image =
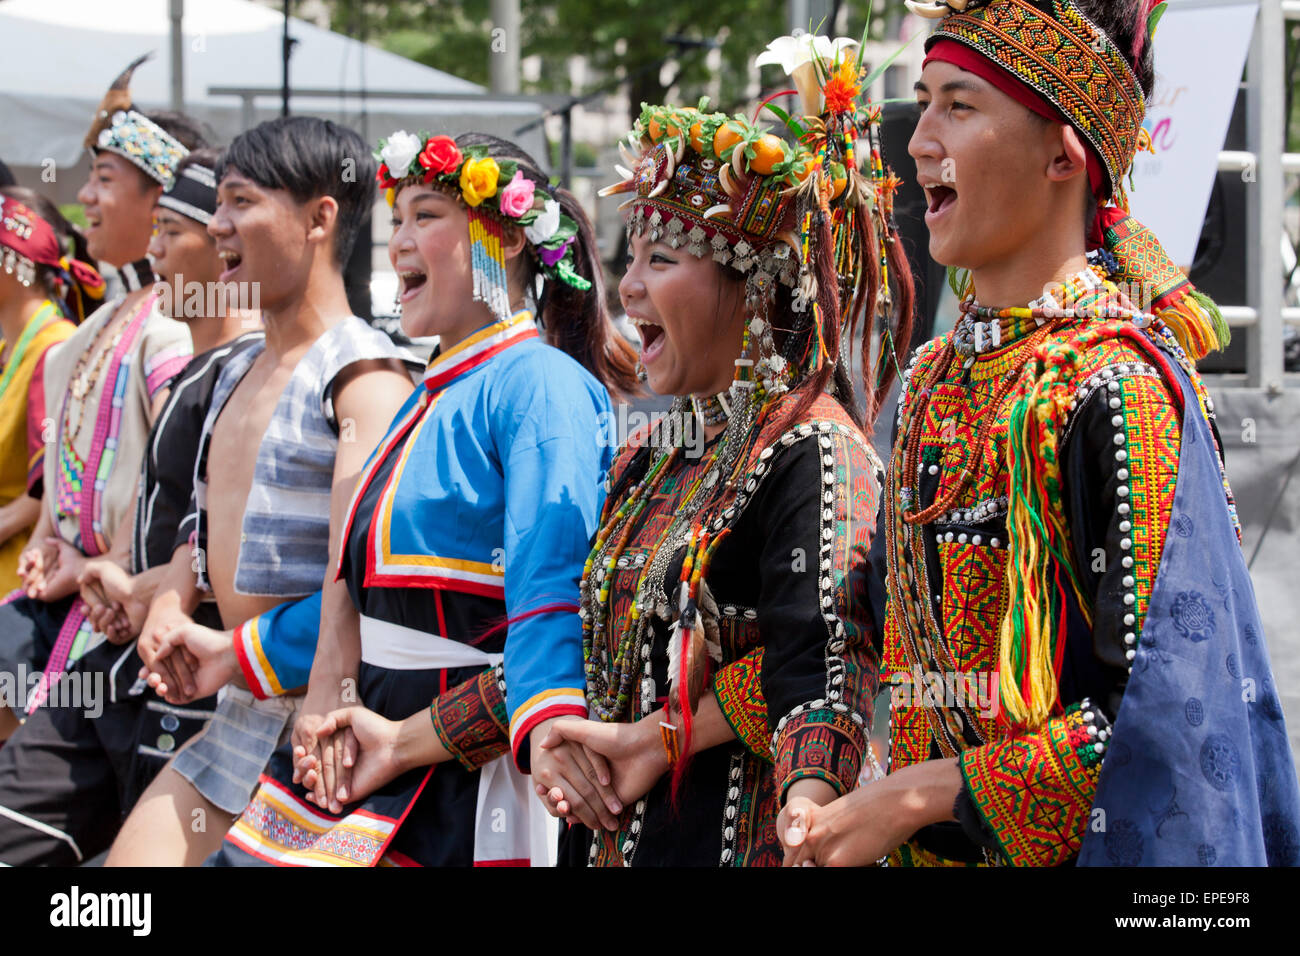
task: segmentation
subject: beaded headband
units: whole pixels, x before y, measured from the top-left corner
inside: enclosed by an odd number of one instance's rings
[[[927,51],[945,38],[965,45],[992,61],[1047,100],[1096,150],[1108,173],[1112,191],[1117,191],[1142,141],[1146,100],[1124,53],[1069,0],[956,0],[922,3],[908,0],[907,7],[925,18],[942,18],[935,32],[926,41]]]
[[[171,184],[175,167],[189,152],[187,148],[142,114],[133,109],[115,113],[111,118],[109,127],[101,131],[93,152],[106,151],[116,153],[131,162],[152,179],[165,187]]]
[[[205,225],[213,218],[217,203],[215,171],[196,162],[190,164],[176,177],[158,200],[158,204]]]
[[[93,153],[106,150],[120,155],[142,170],[148,176],[165,187],[169,187],[176,165],[190,151],[164,130],[133,107],[129,87],[134,70],[153,54],[145,54],[132,62],[114,79],[104,97],[84,140],[84,146]]]
[[[561,204],[524,174],[518,161],[492,158],[487,147],[478,144],[462,150],[449,135],[414,134],[401,130],[380,141],[374,155],[381,162],[376,177],[391,208],[401,187],[422,182],[447,194],[464,206],[469,214],[474,276],[474,301],[484,301],[502,322],[510,317],[501,227],[507,225],[520,227],[541,274],[548,280],[559,281],[582,293],[591,289],[591,283],[576,271],[574,253],[578,230],[577,222],[561,212]]]
[[[761,103],[753,118],[707,111],[707,97],[694,108],[643,105],[639,119],[619,148],[625,165],[616,166],[623,180],[599,191],[601,196],[635,193],[619,207],[628,210],[627,229],[631,232],[713,260],[745,275],[749,307],[758,312],[777,282],[796,290],[791,304],[796,313],[812,308],[837,314],[818,317],[817,351],[807,362],[810,369],[838,356],[838,332],[865,264],[856,224],[860,216],[870,217],[883,264],[892,230],[892,198],[899,181],[885,169],[879,155],[879,108],[858,106],[860,91],[871,82],[858,55],[859,41],[805,35],[774,40],[755,62],[780,64],[794,81],[795,89],[779,91]],[[757,124],[757,116],[765,108],[782,120],[788,140]],[[796,92],[803,112],[796,120],[771,102]],[[855,151],[863,138],[870,143],[869,170],[860,170]],[[879,293],[883,304],[889,304],[888,280],[881,269]],[[835,280],[833,289],[820,287],[818,273]]]

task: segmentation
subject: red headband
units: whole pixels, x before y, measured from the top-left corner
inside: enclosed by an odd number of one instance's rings
[[[1050,103],[1023,82],[986,57],[962,43],[947,39],[942,39],[934,43],[923,62],[923,66],[935,60],[949,63],[982,78],[1035,113],[1053,122],[1063,125],[1070,125]],[[1080,132],[1080,139],[1086,150],[1086,166],[1092,194],[1100,200],[1107,182],[1101,160],[1085,136]]]
[[[93,266],[63,254],[54,229],[49,222],[18,200],[0,194],[0,245],[33,264],[49,266],[68,274],[84,293],[96,300],[102,296],[105,281]]]
[[[53,227],[24,204],[13,198],[0,196],[0,243],[35,263],[59,267],[62,254]]]

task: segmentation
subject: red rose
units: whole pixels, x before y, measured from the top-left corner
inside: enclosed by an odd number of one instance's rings
[[[451,136],[439,135],[431,138],[418,156],[418,161],[429,173],[426,177],[426,181],[435,175],[453,172],[462,162],[463,157]]]
[[[393,188],[397,185],[397,181],[391,177],[390,172],[386,164],[381,163],[377,171],[376,179],[381,189]]]

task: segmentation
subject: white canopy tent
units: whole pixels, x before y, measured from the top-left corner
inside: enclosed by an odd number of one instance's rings
[[[136,71],[131,88],[135,103],[143,109],[169,108],[171,97],[171,29],[168,0],[3,0],[0,4],[0,36],[7,52],[0,60],[0,156],[21,180],[61,202],[72,202],[82,176],[58,174],[82,162],[82,138],[109,83],[131,60],[152,49],[156,56]],[[326,117],[352,127],[370,143],[398,128],[454,133],[475,129],[513,139],[544,163],[546,159],[540,125],[521,135],[517,131],[541,115],[541,105],[519,98],[496,98],[476,84],[292,18],[289,37],[297,41],[290,60],[291,112]],[[220,142],[227,142],[251,124],[280,114],[282,14],[246,0],[186,0],[182,19],[184,111],[210,126]],[[210,93],[213,87],[265,90],[254,101]],[[371,96],[370,91],[432,94],[440,98],[387,99]],[[312,90],[312,96],[292,94],[293,89]],[[441,98],[464,93],[465,99]]]

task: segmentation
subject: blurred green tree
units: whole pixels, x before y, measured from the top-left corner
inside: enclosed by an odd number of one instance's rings
[[[540,80],[523,86],[531,92],[582,94],[588,90],[571,89],[567,60],[581,54],[595,73],[610,80],[626,76],[633,115],[641,102],[663,102],[669,86],[677,86],[679,100],[690,103],[708,90],[710,78],[704,48],[670,44],[668,37],[718,44],[721,51],[720,100],[715,107],[731,111],[741,104],[752,75],[748,63],[772,39],[788,32],[786,4],[769,0],[521,0],[521,55],[542,58]],[[457,76],[487,85],[491,40],[490,0],[399,0],[390,3],[367,0],[331,0],[331,28]],[[835,0],[831,8],[842,33],[860,36],[870,0]],[[903,0],[874,0],[872,35],[878,38],[895,29],[904,9]],[[766,84],[782,83],[779,67],[762,68]]]

